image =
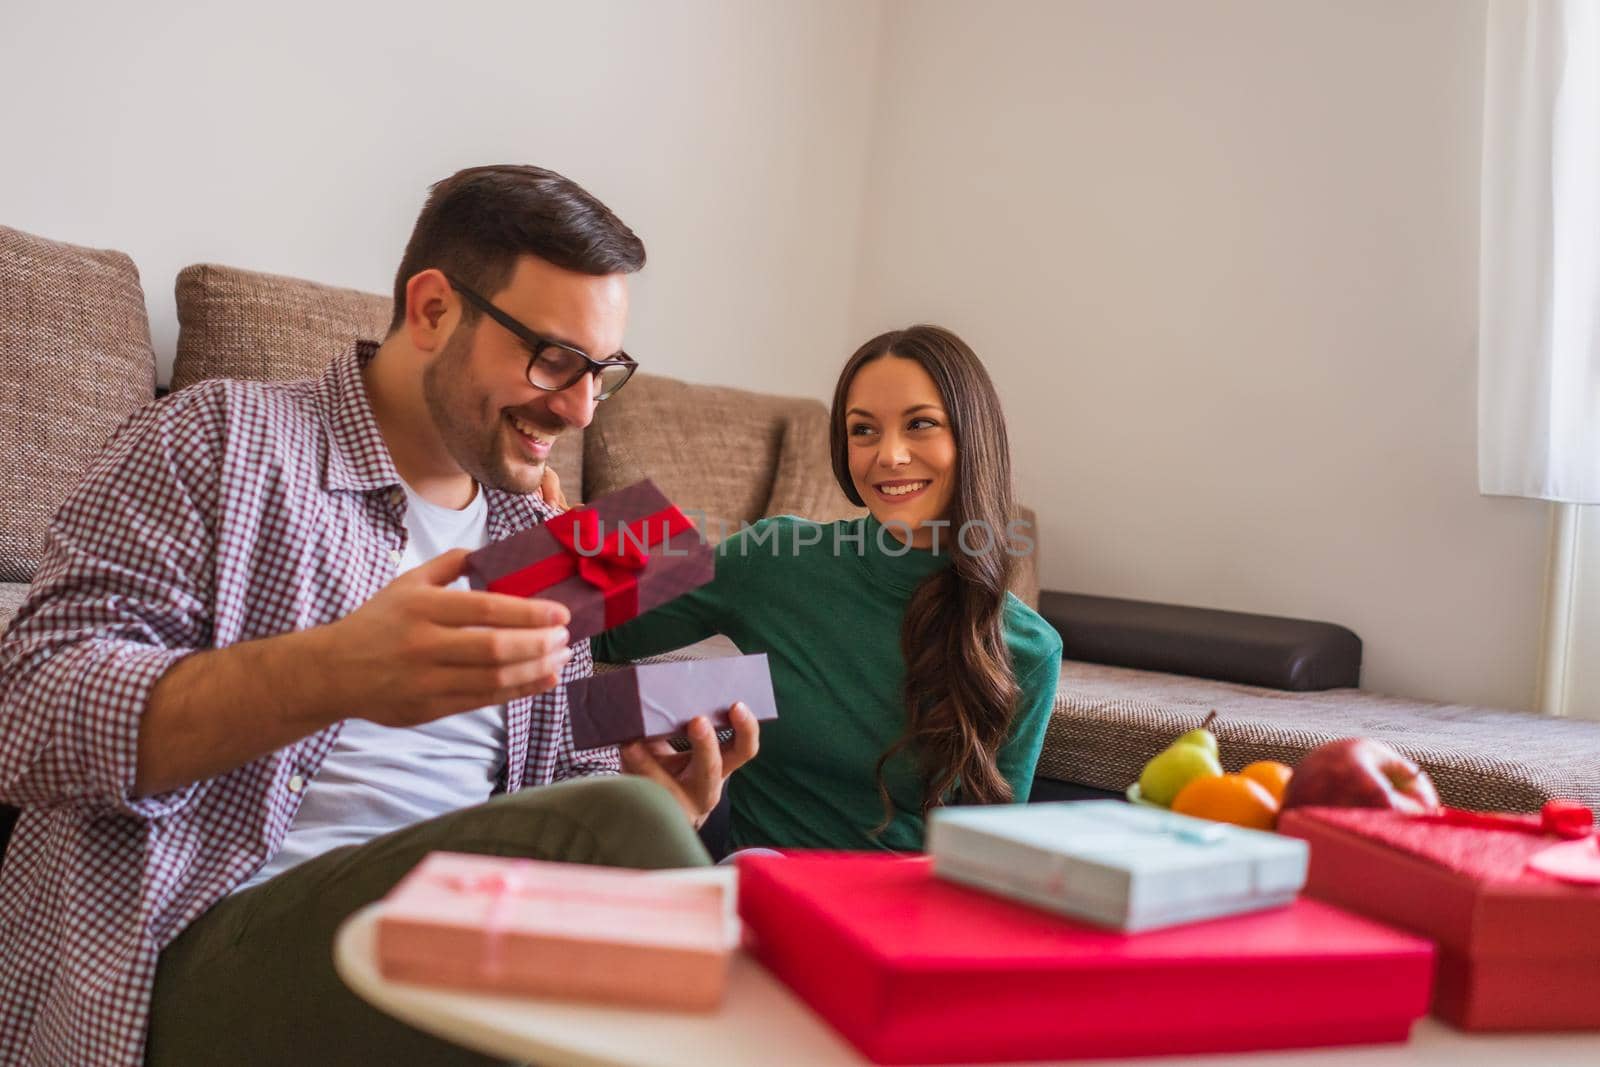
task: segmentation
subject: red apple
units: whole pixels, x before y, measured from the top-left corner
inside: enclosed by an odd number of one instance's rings
[[[1386,744],[1371,739],[1351,738],[1326,743],[1309,752],[1295,767],[1282,803],[1282,809],[1304,806],[1387,808],[1414,814],[1438,809],[1440,804],[1436,789],[1425,771]]]

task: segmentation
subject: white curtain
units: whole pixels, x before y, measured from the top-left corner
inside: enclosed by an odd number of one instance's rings
[[[1481,492],[1577,503],[1600,503],[1600,0],[1492,0],[1489,6],[1481,195],[1479,381],[1479,471]]]

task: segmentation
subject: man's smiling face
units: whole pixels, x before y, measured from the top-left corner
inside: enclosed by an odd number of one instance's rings
[[[593,419],[597,383],[590,374],[558,393],[536,389],[526,378],[531,351],[519,338],[482,313],[473,326],[459,325],[424,372],[423,389],[428,410],[444,445],[459,466],[481,484],[521,495],[537,490],[550,451],[567,428],[582,429]],[[602,360],[621,350],[628,312],[628,293],[625,274],[592,275],[566,270],[531,255],[521,257],[509,283],[497,293],[483,293],[493,304],[539,335],[567,344]]]

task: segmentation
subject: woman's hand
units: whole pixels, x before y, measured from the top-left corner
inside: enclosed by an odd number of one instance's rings
[[[546,463],[539,488],[541,499],[546,503],[560,511],[569,510],[570,506],[562,492],[560,480],[553,468]]]
[[[686,731],[691,745],[690,752],[677,752],[664,740],[631,742],[620,747],[622,765],[627,772],[649,778],[664,786],[678,801],[692,824],[698,829],[720,800],[726,778],[756,755],[759,747],[759,724],[753,713],[742,703],[736,703],[729,709],[729,719],[735,736],[728,742],[719,744],[710,722],[703,716],[692,719]]]

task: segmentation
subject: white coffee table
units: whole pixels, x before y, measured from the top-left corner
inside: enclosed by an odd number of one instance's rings
[[[820,1067],[869,1063],[752,957],[742,951],[734,959],[726,1001],[717,1013],[705,1015],[623,1009],[554,1001],[446,992],[384,979],[375,967],[374,936],[378,904],[352,915],[335,938],[335,965],[342,979],[366,1001],[413,1026],[487,1054],[549,1067],[736,1067]],[[1408,1044],[1329,1049],[1091,1061],[1109,1067],[1177,1067],[1182,1064],[1238,1064],[1249,1067],[1595,1067],[1600,1063],[1600,1033],[1527,1035],[1467,1035],[1429,1018],[1419,1021]]]

